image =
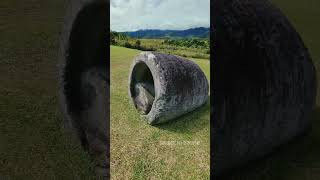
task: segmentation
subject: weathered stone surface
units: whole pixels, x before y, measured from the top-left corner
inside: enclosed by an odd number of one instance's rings
[[[109,77],[108,56],[106,52],[107,46],[106,38],[108,15],[106,10],[109,5],[107,0],[70,0],[66,9],[66,13],[63,30],[61,34],[59,58],[60,62],[58,66],[59,70],[59,92],[61,109],[64,115],[65,123],[65,128],[74,140],[83,146],[84,149],[89,151],[96,163],[97,178],[102,179],[108,179],[109,167],[108,163],[109,153],[108,147],[109,135],[108,129],[109,121]]]
[[[147,119],[148,123],[153,124],[163,123],[178,117],[184,114],[192,111],[205,103],[208,97],[208,92],[209,88],[207,80],[204,74],[198,66],[191,61],[176,56],[154,52],[143,52],[134,59],[129,74],[129,95],[135,107],[144,109],[142,115]],[[137,91],[144,92],[145,95],[141,96]],[[149,110],[151,100],[153,102]],[[145,86],[145,91],[144,89],[140,87]]]
[[[153,89],[153,87],[150,87],[150,86],[154,86],[146,83],[137,83],[135,86],[135,92],[136,96],[134,99],[135,104],[137,109],[143,114],[147,114],[151,109],[154,99],[154,91],[153,94],[149,90],[147,90],[151,88]],[[148,85],[149,87],[148,89]]]
[[[311,113],[315,104],[316,88],[316,82],[315,69],[309,54],[298,34],[288,21],[284,15],[267,0],[214,0],[212,4],[213,20],[213,59],[211,63],[212,81],[212,127],[211,132],[212,155],[211,167],[215,176],[226,170],[262,156],[270,152],[275,148],[307,130],[311,125]]]

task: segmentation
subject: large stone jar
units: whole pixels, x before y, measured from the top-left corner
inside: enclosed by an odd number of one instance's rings
[[[179,57],[171,55],[154,52],[141,52],[133,61],[129,74],[129,96],[132,102],[149,124],[156,124],[166,122],[194,110],[204,104],[208,97],[209,86],[205,75],[199,67],[199,66],[189,60]]]
[[[213,20],[213,56],[211,64],[212,80],[212,126],[211,130],[212,134],[211,142],[212,146],[212,166],[213,174],[217,175],[225,170],[258,158],[270,152],[280,145],[285,143],[310,128],[312,111],[315,105],[316,89],[316,72],[310,56],[299,35],[284,15],[267,0],[214,0],[212,4]]]

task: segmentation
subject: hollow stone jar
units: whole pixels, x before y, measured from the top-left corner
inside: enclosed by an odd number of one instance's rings
[[[59,77],[59,92],[61,112],[63,113],[65,129],[73,140],[89,152],[92,158],[95,162],[95,168],[97,179],[109,179],[109,150],[108,146],[109,138],[109,80],[109,67],[107,49],[107,29],[109,17],[107,10],[109,4],[109,0],[69,0],[66,6],[66,13],[60,38],[59,65],[58,63]]]
[[[276,148],[308,130],[311,126],[312,110],[315,105],[316,89],[316,72],[310,56],[299,35],[284,15],[267,0],[214,0],[212,4],[214,33],[213,34],[213,58],[211,71],[213,76],[213,82],[211,95],[214,99],[212,101],[211,141],[212,149],[211,160],[214,175],[218,175],[229,169],[260,157],[272,151]]]
[[[198,65],[189,60],[171,55],[154,52],[141,52],[133,61],[129,74],[129,96],[134,105],[147,120],[148,124],[156,124],[166,122],[194,110],[204,104],[208,97],[208,93],[209,89],[208,82],[204,74]]]

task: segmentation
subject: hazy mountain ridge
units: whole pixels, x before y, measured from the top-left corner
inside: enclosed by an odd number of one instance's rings
[[[129,32],[119,32],[125,34],[130,37],[135,38],[209,38],[210,30],[210,28],[204,27],[196,27],[198,28],[194,28],[183,30],[167,30],[151,29],[147,29]]]

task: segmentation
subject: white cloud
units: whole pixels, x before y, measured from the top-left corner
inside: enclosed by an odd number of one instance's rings
[[[120,31],[131,31],[141,29],[184,29],[202,26],[206,27],[210,26],[210,0],[111,0],[110,5],[110,9],[111,13],[110,20],[111,30]]]

